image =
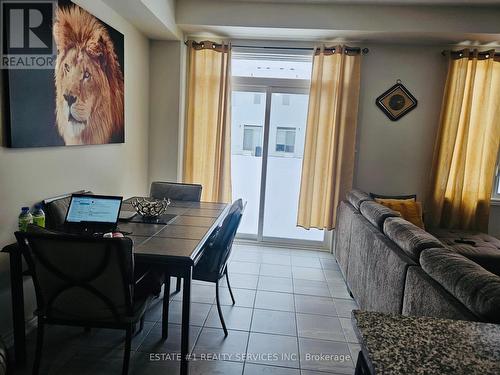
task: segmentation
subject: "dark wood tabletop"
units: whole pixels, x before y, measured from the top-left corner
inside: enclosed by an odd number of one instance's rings
[[[172,201],[165,213],[176,216],[168,225],[164,224],[139,223],[131,222],[119,222],[119,230],[131,233],[126,236],[131,238],[134,242],[134,251],[136,258],[141,259],[170,262],[171,261],[185,262],[195,264],[200,254],[200,250],[214,229],[222,222],[230,205],[223,203],[176,201]],[[138,197],[133,197],[123,201],[122,210],[127,211],[135,211],[130,202]]]

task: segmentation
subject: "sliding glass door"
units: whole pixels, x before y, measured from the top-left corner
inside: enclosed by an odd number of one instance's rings
[[[306,230],[296,226],[297,218],[301,176],[305,137],[308,100],[308,90],[287,88],[289,89],[271,89],[271,98],[268,141],[266,164],[265,199],[262,227],[262,237],[267,238],[273,238],[287,240],[305,240],[322,241],[324,236],[323,231],[315,230]]]
[[[254,91],[243,91],[235,90],[232,94],[232,122],[231,137],[232,141],[231,150],[232,195],[236,198],[242,198],[247,204],[239,229],[240,233],[256,237],[259,229],[259,215],[261,184],[263,141],[266,105],[266,92]]]
[[[239,230],[239,237],[269,242],[323,245],[325,241],[324,232],[319,230],[306,230],[296,226],[306,126],[308,99],[308,87],[286,87],[238,84],[234,87],[232,99],[232,175],[233,197],[241,197],[248,203]]]
[[[241,197],[248,203],[237,236],[264,242],[276,242],[320,246],[327,245],[324,230],[306,230],[296,226],[306,127],[307,110],[312,62],[312,53],[294,50],[274,50],[264,48],[260,50],[250,49],[233,51],[232,68],[233,89],[232,98],[232,182],[234,199]]]

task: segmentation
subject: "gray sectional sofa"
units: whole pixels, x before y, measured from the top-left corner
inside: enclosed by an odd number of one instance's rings
[[[361,309],[409,315],[419,315],[500,323],[500,240],[482,233],[444,230],[437,230],[430,233],[401,218],[399,213],[377,203],[365,192],[353,189],[339,205],[334,252],[348,287]]]

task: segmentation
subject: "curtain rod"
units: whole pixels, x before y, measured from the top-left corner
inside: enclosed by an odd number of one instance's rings
[[[466,49],[461,49],[463,50],[444,50],[440,53],[444,56],[448,55],[449,54],[456,57],[463,57],[462,55],[465,53]],[[496,57],[500,57],[500,52],[497,52],[493,49],[490,50],[478,52],[476,53],[480,56],[484,56],[493,54],[495,58]],[[473,55],[474,51],[475,50],[468,49],[468,56]]]
[[[240,48],[257,49],[262,49],[285,50],[292,50],[313,51],[319,49],[318,47],[314,48],[315,47],[294,47],[272,46],[260,46],[244,45],[232,44],[232,47]],[[365,55],[369,53],[369,48],[351,47],[344,47],[347,51],[352,52],[357,52],[361,53]],[[332,47],[328,48],[323,49],[325,50],[330,51],[335,51],[336,47]],[[215,46],[220,47],[223,45],[214,43]],[[187,46],[188,41],[184,42]],[[195,42],[195,44],[200,44],[202,43]]]

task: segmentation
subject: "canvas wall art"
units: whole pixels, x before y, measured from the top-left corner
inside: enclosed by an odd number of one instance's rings
[[[16,44],[16,39],[8,35],[9,22],[14,22],[16,13],[28,11],[28,17],[34,16],[33,9],[22,8],[18,9],[15,4],[3,9],[3,56],[8,55],[11,66],[4,67],[4,100],[7,146],[16,148],[31,147],[123,143],[125,130],[124,117],[124,35],[72,2],[60,0],[52,3],[52,11],[40,9],[42,20],[38,28],[28,28],[34,24],[30,18],[26,31],[30,36],[22,50]],[[51,42],[53,47],[52,54],[40,54],[40,48],[35,51],[35,46],[48,46]],[[45,59],[26,59],[32,51]],[[48,38],[44,30],[51,30]],[[37,61],[46,65],[36,66]],[[49,60],[49,55],[53,55],[53,61]]]

